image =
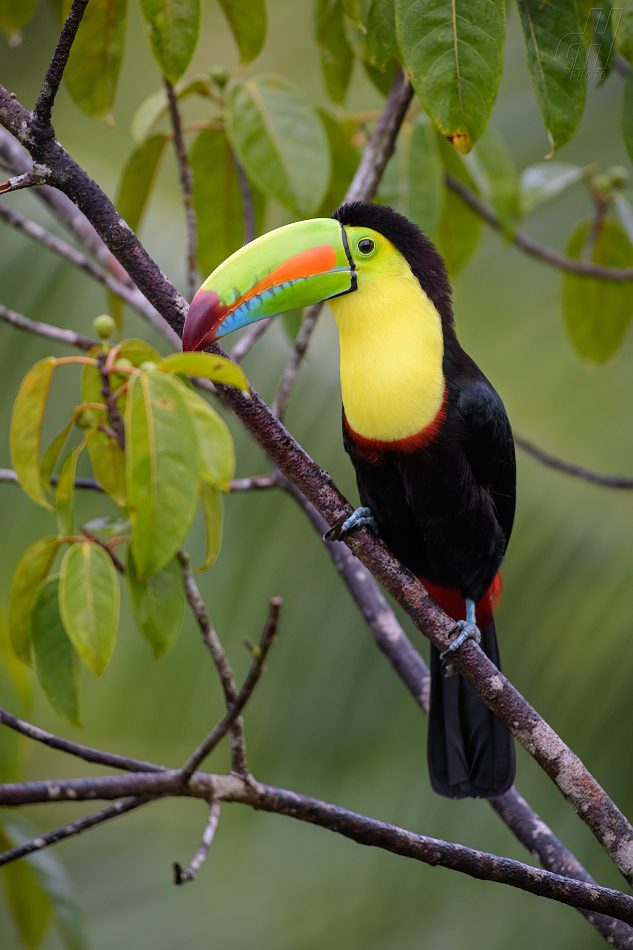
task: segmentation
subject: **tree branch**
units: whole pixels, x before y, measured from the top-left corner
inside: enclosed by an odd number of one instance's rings
[[[72,46],[89,0],[74,0],[65,22],[53,57],[45,78],[34,110],[33,122],[43,129],[51,125],[52,112],[57,92],[62,80],[64,71],[69,57]]]
[[[278,419],[283,422],[291,394],[299,369],[309,345],[310,340],[323,306],[323,302],[319,302],[307,308],[298,333],[291,353],[285,365],[280,383],[272,405],[271,410]]]
[[[383,849],[430,865],[446,867],[479,879],[499,882],[559,902],[633,923],[633,898],[619,891],[568,878],[510,859],[471,849],[459,844],[412,833],[403,829],[297,793],[245,780],[233,773],[229,776],[195,773],[186,789],[179,781],[180,770],[172,770],[156,774],[142,774],[24,783],[0,786],[0,805],[15,805],[42,802],[123,798],[131,795],[148,797],[184,796],[247,804],[256,809],[283,815],[320,826],[362,844]]]
[[[73,331],[57,327],[37,321],[32,320],[0,304],[0,320],[3,320],[19,329],[28,331],[47,338],[53,341],[76,347],[87,352],[96,342]]]
[[[97,480],[90,478],[80,478],[75,479],[74,486],[78,489],[88,489],[100,492],[103,492],[104,490]],[[15,471],[10,469],[0,469],[0,482],[10,483],[20,485],[19,480]],[[58,476],[54,474],[51,478],[51,485],[56,485],[58,481]]]
[[[231,360],[236,363],[240,363],[260,337],[263,335],[270,326],[275,318],[269,317],[257,322],[250,327],[245,332],[232,349],[230,355]]]
[[[282,602],[282,597],[272,597],[269,603],[269,613],[261,635],[259,645],[253,652],[253,662],[244,684],[221,721],[207,736],[190,757],[182,769],[181,776],[183,783],[187,783],[203,761],[226,733],[248,701],[263,671],[265,660],[276,635]]]
[[[46,182],[48,175],[46,171],[40,169],[34,165],[32,170],[26,173],[11,178],[5,182],[0,184],[0,195],[5,194],[40,185]]]
[[[192,175],[188,160],[182,132],[182,124],[174,89],[170,81],[164,77],[174,137],[174,144],[177,158],[185,212],[186,226],[187,266],[187,299],[192,300],[197,288],[197,225],[196,216],[193,204],[193,186]]]
[[[199,847],[187,870],[184,871],[179,863],[175,862],[173,866],[174,870],[174,884],[179,885],[195,880],[197,874],[205,860],[209,849],[213,841],[219,820],[221,805],[219,801],[214,801],[211,805],[209,818]]]
[[[0,866],[5,865],[17,859],[55,844],[62,840],[72,837],[130,811],[146,803],[149,799],[138,796],[130,796],[100,811],[84,817],[50,832],[44,834],[24,844],[8,850],[0,854]]]
[[[584,276],[616,281],[633,281],[633,268],[618,268],[605,266],[582,260],[572,259],[551,248],[540,245],[524,234],[517,232],[510,235],[511,242],[528,254],[562,270]],[[507,234],[507,230],[503,226],[497,216],[464,184],[448,172],[444,172],[444,179],[447,186],[454,191],[494,230]]]
[[[215,665],[223,689],[227,711],[236,700],[238,693],[232,670],[216,631],[209,618],[207,610],[190,567],[188,555],[181,551],[177,556],[182,568],[186,599],[199,627],[203,641]],[[245,743],[242,718],[239,714],[230,722],[232,762],[233,770],[240,775],[248,775]]]
[[[562,460],[540,448],[522,437],[514,434],[514,441],[517,446],[544,465],[572,476],[603,487],[618,489],[633,489],[633,477],[612,475],[597,472]]]

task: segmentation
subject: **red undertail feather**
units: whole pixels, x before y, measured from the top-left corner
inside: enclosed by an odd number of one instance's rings
[[[465,602],[458,589],[447,588],[433,583],[424,578],[419,578],[426,589],[440,607],[453,619],[457,621],[466,619],[466,609]],[[498,571],[491,585],[476,606],[476,616],[477,624],[481,630],[491,622],[493,614],[500,600],[502,591],[502,582],[501,573]]]

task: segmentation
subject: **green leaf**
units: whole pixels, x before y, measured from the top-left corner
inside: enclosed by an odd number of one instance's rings
[[[525,169],[521,173],[520,188],[520,201],[522,213],[528,214],[544,202],[563,192],[569,186],[582,180],[585,176],[585,169],[572,163],[552,161],[538,163]]]
[[[156,573],[171,560],[184,541],[195,516],[199,466],[197,441],[185,400],[184,389],[179,382],[162,373],[157,372],[150,375],[140,374],[132,379],[126,403],[126,473],[129,511],[133,529],[132,550],[139,578],[146,578]]]
[[[343,3],[339,0],[317,0],[315,9],[316,37],[321,53],[321,67],[328,96],[335,102],[342,102],[345,98],[353,70],[354,54],[345,33]]]
[[[70,431],[73,425],[72,419],[56,436],[49,446],[44,455],[40,468],[40,479],[42,487],[49,493],[51,489],[51,480],[55,467]]]
[[[189,65],[197,44],[200,25],[200,0],[141,0],[141,7],[146,23],[153,54],[164,76],[173,84],[177,82]]]
[[[219,0],[239,49],[241,65],[245,65],[253,61],[260,53],[265,41],[267,21],[264,0]]]
[[[155,660],[163,655],[177,640],[182,624],[184,614],[185,600],[182,572],[179,562],[174,558],[161,570],[152,576],[144,580],[138,578],[132,553],[128,550],[127,576],[130,601],[135,621],[140,631],[152,648]]]
[[[0,611],[0,664],[4,672],[8,677],[17,695],[19,702],[21,714],[26,715],[30,709],[32,700],[31,678],[29,672],[16,656],[10,639],[8,626],[2,613]]]
[[[356,131],[356,123],[352,120],[337,121],[327,110],[319,109],[319,114],[327,135],[331,156],[331,175],[327,192],[322,204],[317,213],[317,217],[328,217],[342,202],[359,164],[359,155],[357,149],[352,143],[352,138]]]
[[[523,31],[531,80],[550,144],[555,151],[568,142],[576,131],[582,117],[586,94],[586,68],[573,71],[578,53],[578,41],[581,31],[573,0],[557,0],[556,4],[545,4],[540,0],[517,0]]]
[[[621,18],[615,33],[615,44],[617,49],[629,63],[633,63],[633,0],[625,0],[617,6],[621,8]]]
[[[479,215],[464,202],[462,198],[447,186],[444,191],[444,198],[437,240],[437,246],[444,259],[450,278],[454,279],[470,258],[478,242],[483,226],[483,222]],[[440,156],[445,169],[456,178],[461,181],[477,194],[478,189],[462,158],[443,136],[436,134],[436,140]]]
[[[397,60],[400,55],[396,33],[395,0],[372,0],[367,19],[367,51],[370,64],[383,71],[392,60]]]
[[[385,98],[389,93],[397,72],[400,68],[399,63],[394,59],[389,62],[384,70],[379,69],[371,64],[367,60],[363,60],[363,67],[368,77],[374,86]]]
[[[120,590],[117,575],[111,559],[104,549],[95,543],[84,541],[71,545],[62,560],[59,584],[59,608],[65,630],[77,652],[89,668],[98,675],[102,674],[109,661],[114,647],[119,613]]]
[[[19,43],[21,36],[21,30],[26,25],[33,15],[38,0],[0,0],[0,25],[15,46]]]
[[[55,923],[68,950],[87,950],[84,916],[78,904],[74,889],[66,871],[50,849],[29,854],[23,861],[33,870],[40,885],[52,903],[55,916]],[[21,814],[13,810],[2,812],[2,823],[14,846],[21,846],[39,835],[39,829]]]
[[[495,126],[491,122],[477,143],[467,162],[468,166],[478,180],[481,190],[492,206],[507,233],[512,233],[521,214],[519,195],[519,179],[517,169],[505,141]]]
[[[137,145],[141,145],[148,136],[154,125],[169,112],[169,107],[166,90],[161,88],[147,97],[136,110],[131,123],[131,134]],[[214,98],[214,94],[211,88],[208,78],[200,75],[192,80],[182,80],[173,88],[178,102],[192,95],[198,95],[205,98]]]
[[[596,54],[602,70],[596,85],[600,86],[605,81],[612,69],[615,59],[614,51],[615,41],[612,25],[617,26],[622,11],[618,3],[618,9],[614,11],[609,0],[605,0],[593,8],[593,32],[591,46],[592,51]],[[615,24],[612,23],[615,16]]]
[[[145,341],[141,339],[136,339],[132,338],[122,342],[119,348],[118,359],[128,359],[137,369],[144,361],[159,362],[161,357],[157,350]]]
[[[31,622],[33,641],[33,651],[38,680],[52,707],[61,716],[75,725],[79,725],[79,665],[77,656],[64,628],[60,614],[58,593],[59,583],[59,575],[51,575],[41,586],[32,614]]]
[[[72,451],[67,455],[62,463],[55,492],[55,507],[58,531],[63,536],[73,534],[74,520],[75,482],[77,463],[80,452],[79,448]]]
[[[361,0],[342,0],[343,9],[345,13],[357,27],[362,27],[361,18]]]
[[[119,508],[125,511],[126,505],[125,465],[124,456],[117,443],[104,432],[93,430],[87,444],[88,451],[94,475],[97,480]],[[120,357],[129,359],[135,365],[146,360],[158,360],[161,356],[151,347],[142,340],[127,340],[121,346]],[[82,376],[82,402],[102,402],[101,389],[101,378],[97,367],[85,364]],[[106,413],[95,410],[90,410],[95,413],[96,424],[108,422]],[[118,377],[110,377],[114,382]]]
[[[408,217],[421,228],[425,235],[433,242],[437,240],[444,198],[443,170],[437,146],[435,133],[430,122],[426,116],[420,113],[415,119],[411,136],[409,158],[409,192]]]
[[[622,122],[622,132],[625,145],[630,158],[633,162],[633,70],[629,70],[625,79],[623,97]]]
[[[46,508],[52,508],[43,493],[40,478],[40,464],[39,460],[42,426],[56,360],[51,356],[36,363],[24,377],[13,407],[10,432],[10,448],[12,465],[23,489],[32,500]]]
[[[198,225],[198,260],[203,274],[209,274],[221,263],[242,245],[244,240],[244,224],[242,195],[235,168],[233,153],[224,131],[207,129],[200,132],[196,139],[190,154],[190,164],[193,174],[193,197]],[[257,233],[262,229],[265,198],[261,191],[251,184],[251,188]]]
[[[602,363],[609,359],[620,346],[633,313],[633,297],[630,283],[583,277],[565,271],[563,278],[563,309],[565,322],[574,347],[583,358],[592,363]],[[593,263],[616,267],[633,267],[633,246],[619,224],[608,219],[603,222],[591,256]],[[574,259],[580,259],[592,226],[591,218],[579,224],[572,234],[566,250],[568,256]]]
[[[115,203],[117,209],[133,231],[138,232],[158,170],[161,158],[168,139],[167,135],[161,133],[150,137],[137,147],[128,160],[122,173]]]
[[[296,309],[294,310],[286,311],[280,315],[285,334],[290,343],[294,343],[303,321],[304,313],[303,309]]]
[[[503,66],[505,35],[505,0],[396,0],[396,18],[398,42],[414,88],[422,104],[442,135],[446,136],[460,152],[467,154],[485,129],[495,100]]]
[[[127,13],[127,0],[91,0],[86,9],[72,47],[64,75],[70,96],[83,112],[93,117],[109,119],[115,96],[124,51]],[[68,12],[73,0],[64,0],[64,17]]]
[[[158,367],[163,373],[183,373],[189,375],[207,378],[216,383],[234,386],[242,391],[249,392],[248,381],[241,368],[230,360],[224,357],[202,352],[189,352],[187,353],[174,353],[160,360]]]
[[[206,550],[204,562],[200,567],[195,569],[196,573],[202,572],[212,565],[219,554],[222,538],[222,527],[223,503],[221,491],[204,478],[200,484],[200,497],[204,516],[206,533]]]
[[[11,642],[16,655],[26,663],[30,665],[31,649],[31,613],[40,585],[50,572],[58,550],[62,542],[58,537],[45,537],[33,543],[22,556],[16,568],[9,595],[8,619]]]
[[[35,948],[41,943],[48,928],[52,912],[52,904],[29,863],[23,858],[3,866],[0,870],[8,906],[22,941],[26,947]],[[0,824],[0,850],[5,851],[14,847],[14,842]]]
[[[235,469],[235,455],[233,441],[226,423],[198,393],[189,390],[184,394],[188,411],[196,432],[200,449],[199,466],[201,476],[223,491],[227,491],[229,482],[233,478]]]
[[[241,80],[234,80],[227,89],[227,133],[248,175],[263,191],[300,216],[308,216],[315,213],[323,201],[330,175],[330,158],[327,138],[320,119],[298,88],[283,78],[268,73]]]

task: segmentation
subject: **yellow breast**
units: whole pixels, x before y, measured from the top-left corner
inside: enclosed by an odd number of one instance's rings
[[[380,271],[364,274],[359,270],[357,291],[328,301],[338,326],[340,339],[340,373],[343,403],[347,419],[352,429],[366,438],[384,441],[393,441],[414,435],[431,422],[441,407],[444,389],[443,368],[443,338],[440,316],[402,255],[394,249]]]

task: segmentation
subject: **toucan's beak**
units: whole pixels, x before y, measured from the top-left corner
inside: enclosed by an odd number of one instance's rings
[[[199,289],[190,306],[183,331],[183,351],[202,350],[216,339],[232,331],[272,315],[309,305],[356,290],[355,266],[350,254],[344,229],[337,221],[330,219],[312,219],[291,224],[266,234],[240,249],[216,269]]]

